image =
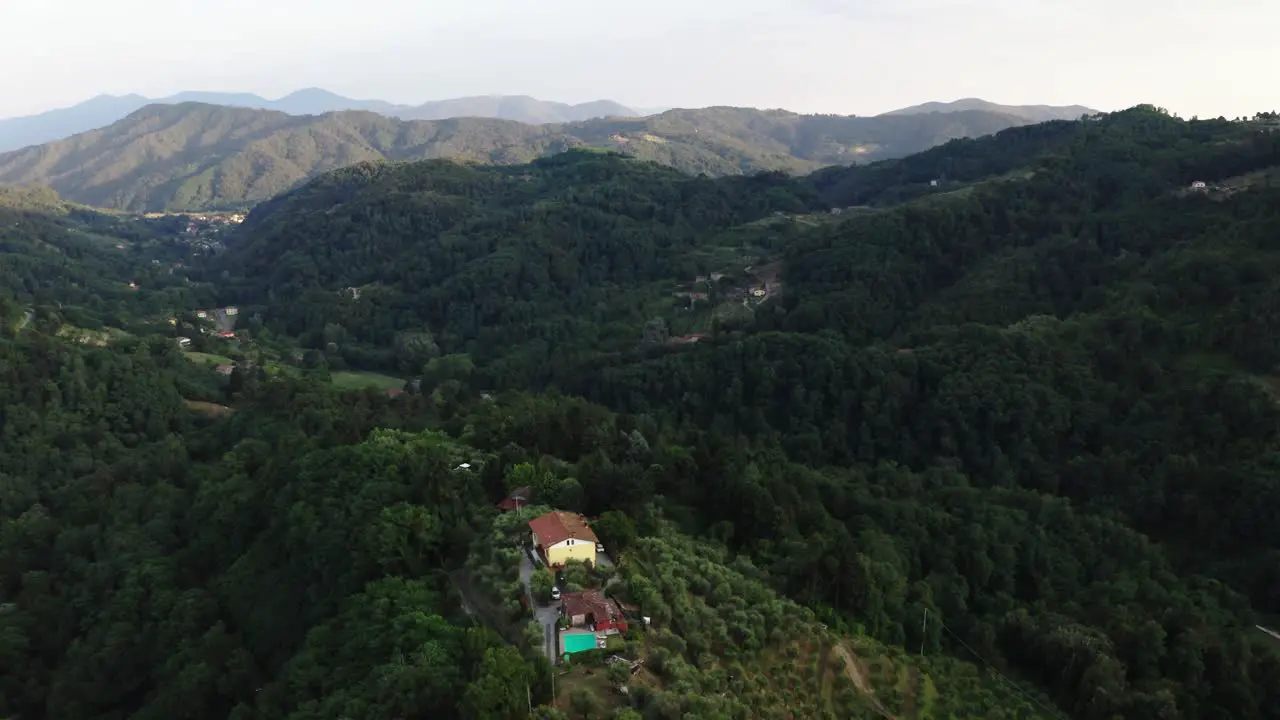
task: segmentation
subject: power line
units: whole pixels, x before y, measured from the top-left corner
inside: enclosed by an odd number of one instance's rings
[[[1063,717],[1058,711],[1047,706],[1037,698],[1031,695],[996,668],[993,664],[971,647],[942,621],[935,617],[935,622],[939,625],[958,642],[977,658],[1016,692],[1033,703],[1051,716],[1057,718]]]

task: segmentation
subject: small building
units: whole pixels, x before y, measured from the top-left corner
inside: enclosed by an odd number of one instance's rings
[[[203,319],[207,319],[209,314],[205,311],[201,310],[196,313],[197,318]]]
[[[181,347],[189,347],[193,341],[190,338],[184,337],[178,337],[177,340],[177,344]]]
[[[217,337],[225,339],[234,339],[235,335],[234,331],[226,330],[217,333]]]
[[[215,367],[216,372],[222,375],[229,376],[233,373],[234,369],[234,365],[226,364],[220,364]]]
[[[571,559],[595,564],[597,538],[580,514],[560,511],[553,511],[529,521],[532,543],[542,555],[548,565],[552,567],[562,567]]]
[[[532,497],[532,487],[524,486],[512,490],[508,497],[503,500],[496,505],[497,509],[502,512],[507,512],[518,511],[522,505],[527,505]]]
[[[671,344],[690,344],[698,342],[708,336],[701,333],[692,334],[673,337],[668,341]]]
[[[589,629],[596,633],[613,634],[627,632],[628,624],[622,610],[614,600],[605,596],[602,591],[593,590],[577,593],[563,593],[561,600],[561,613],[569,622],[572,627]]]
[[[939,183],[938,179],[934,179],[930,181],[930,186],[933,187],[938,187]]]
[[[395,398],[400,396],[404,394],[405,390],[402,388],[389,388],[385,390],[385,395],[390,398]]]
[[[238,315],[238,308],[233,306],[231,307],[227,307],[224,311],[227,316],[234,316]]]

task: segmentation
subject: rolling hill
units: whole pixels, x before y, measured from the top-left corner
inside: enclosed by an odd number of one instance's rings
[[[923,613],[948,625],[939,645],[964,658],[982,657],[1039,686],[1074,717],[1270,717],[1280,706],[1274,684],[1260,679],[1280,666],[1257,625],[1260,613],[1277,613],[1277,496],[1280,408],[1276,401],[1280,294],[1276,188],[1239,181],[1280,164],[1280,136],[1248,122],[1184,121],[1141,106],[1086,122],[1059,122],[950,146],[973,167],[954,186],[880,193],[877,204],[835,215],[807,181],[778,174],[713,179],[692,177],[613,155],[575,152],[518,167],[464,167],[442,162],[345,168],[257,208],[209,276],[224,278],[225,301],[262,315],[267,327],[341,366],[423,371],[432,401],[447,406],[457,389],[442,360],[465,356],[469,385],[499,391],[551,387],[654,422],[668,438],[680,427],[686,474],[585,489],[626,507],[656,493],[752,556],[790,597],[845,613],[876,637],[918,649]],[[883,165],[911,187],[913,167],[939,161],[947,147]],[[531,421],[522,434],[550,445],[560,429]],[[752,459],[732,459],[737,442],[761,445]],[[885,172],[870,165],[833,171],[855,176]],[[1194,178],[1215,189],[1190,194]]]
[[[347,111],[314,116],[195,103],[148,106],[107,127],[54,142],[0,155],[0,185],[49,185],[70,201],[128,211],[190,210],[248,206],[277,194],[323,171],[363,161],[395,161],[443,158],[482,163],[519,163],[579,146],[616,150],[693,174],[728,175],[773,169],[802,174],[829,165],[858,163],[907,155],[956,138],[984,135],[1026,122],[1014,116],[976,111],[867,118],[819,115],[725,107],[671,111],[645,118],[607,118],[568,123],[534,125],[498,119],[399,120],[371,112]]]
[[[261,315],[273,335],[293,337],[335,366],[424,372],[424,395],[447,408],[461,390],[449,367],[463,366],[469,386],[494,391],[554,388],[627,413],[679,442],[683,474],[655,473],[631,485],[593,478],[582,492],[628,508],[654,495],[758,562],[790,597],[852,617],[872,636],[916,650],[934,643],[963,658],[983,658],[1040,687],[1074,717],[1273,717],[1280,699],[1269,677],[1280,665],[1255,623],[1280,609],[1274,592],[1280,535],[1275,528],[1280,411],[1276,401],[1280,294],[1276,188],[1240,181],[1280,164],[1280,136],[1248,122],[1184,121],[1143,106],[1093,120],[997,134],[963,159],[990,163],[950,187],[882,193],[877,204],[835,215],[807,181],[779,174],[701,179],[612,155],[576,152],[518,167],[465,167],[439,162],[345,168],[256,209],[208,276],[223,278],[224,301]],[[580,414],[511,430],[551,447],[565,425],[594,423]],[[908,173],[945,155],[945,148],[884,165]],[[920,637],[924,614],[946,624],[945,638]],[[872,165],[838,170],[852,176],[881,171]],[[1189,193],[1194,178],[1214,189]]]
[[[976,98],[967,98],[949,102],[929,102],[888,112],[882,115],[912,115],[936,113],[949,113],[973,111],[993,112],[1021,117],[1032,123],[1036,123],[1054,120],[1076,120],[1085,115],[1095,115],[1098,111],[1081,105],[1059,106],[1037,105],[1003,105]]]
[[[53,338],[64,295],[73,292],[106,324],[132,306],[69,273],[119,249],[68,242],[70,207],[45,191],[0,194],[0,320],[0,405],[3,409],[0,510],[0,717],[152,718],[503,717],[540,717],[983,718],[1280,718],[1280,652],[1262,627],[1280,613],[1280,312],[1280,135],[1263,122],[1183,121],[1148,106],[1078,122],[1059,121],[946,144],[920,154],[798,178],[781,172],[706,178],[614,153],[578,149],[519,165],[368,161],[328,172],[256,207],[218,256],[190,259],[192,282],[135,302],[143,314],[235,304],[246,322],[226,344],[236,365],[227,378],[187,361],[167,325],[103,347]],[[540,604],[524,605],[525,517],[491,507],[514,487],[529,487],[542,502],[589,516],[613,563],[565,568],[564,592],[600,586],[636,624],[561,664]],[[333,388],[354,370],[396,373],[404,392]],[[193,402],[235,410],[219,418],[192,412]]]
[[[307,88],[275,100],[247,93],[185,92],[162,98],[149,98],[135,94],[120,96],[101,95],[76,105],[27,116],[0,119],[0,152],[51,142],[109,125],[148,105],[196,102],[232,107],[271,110],[297,115],[313,115],[346,110],[364,110],[402,119],[425,119],[430,120],[466,117],[498,118],[533,124],[581,121],[597,117],[616,116],[634,116],[646,114],[609,100],[573,104],[545,101],[526,96],[493,95],[447,99],[415,105],[396,104],[378,100],[361,100],[344,97],[319,88]]]

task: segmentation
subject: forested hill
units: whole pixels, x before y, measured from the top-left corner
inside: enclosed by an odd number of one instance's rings
[[[791,596],[856,618],[880,638],[900,643],[926,609],[944,618],[966,644],[947,646],[960,655],[976,652],[1039,682],[1077,717],[1268,717],[1276,714],[1275,663],[1253,609],[1280,613],[1280,539],[1271,520],[1280,498],[1280,403],[1278,195],[1280,136],[1269,116],[1251,122],[1183,121],[1146,106],[1081,122],[1058,122],[951,144],[902,160],[830,173],[814,185],[780,175],[718,180],[689,178],[619,157],[575,153],[517,168],[462,168],[446,164],[354,168],[328,176],[257,210],[217,271],[231,300],[256,309],[271,332],[299,338],[330,366],[424,372],[426,386],[458,379],[450,354],[467,353],[469,385],[491,389],[554,386],[686,432],[698,473],[684,483],[656,477],[618,491],[633,503],[656,492],[769,568]]]
[[[363,163],[327,174],[259,206],[208,262],[162,225],[86,212],[41,191],[0,201],[0,718],[464,718],[468,720],[642,718],[1161,718],[1269,720],[1280,716],[1280,644],[1259,628],[1280,625],[1280,246],[1280,135],[1274,115],[1247,122],[1181,121],[1149,106],[1075,123],[1054,123],[809,179],[778,173],[710,179],[611,153],[575,150],[514,167]],[[526,564],[527,514],[556,508],[585,514],[616,563],[566,567],[563,580]],[[552,584],[569,593],[597,587],[624,605],[633,627],[557,667]],[[537,498],[518,515],[493,508],[518,487]],[[208,315],[227,317],[235,305],[235,331],[213,332]],[[169,260],[181,249],[189,282]]]
[[[693,174],[728,175],[773,169],[802,174],[830,164],[847,164],[906,155],[955,138],[983,135],[1029,121],[1019,117],[983,111],[863,118],[722,107],[672,111],[645,118],[610,118],[558,124],[529,125],[507,120],[476,118],[406,121],[368,112],[337,112],[314,116],[293,116],[279,112],[191,103],[147,106],[106,127],[61,140],[0,155],[0,184],[50,186],[71,201],[120,210],[143,211],[243,208],[276,195],[321,172],[363,161],[391,161],[445,158],[481,163],[521,163],[578,146],[616,150]]]

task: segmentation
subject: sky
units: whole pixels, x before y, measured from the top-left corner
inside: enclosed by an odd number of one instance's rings
[[[1274,29],[1280,26],[1280,3],[1273,0],[800,0],[536,0],[0,0],[0,118],[66,106],[100,94],[162,96],[185,90],[252,92],[272,99],[305,87],[320,87],[343,95],[412,104],[466,95],[519,94],[570,103],[608,98],[636,108],[734,105],[813,112],[868,115],[922,102],[977,97],[1005,104],[1078,104],[1109,111],[1147,102],[1189,116],[1247,115],[1280,107],[1273,80],[1280,68],[1280,54],[1272,50]]]

